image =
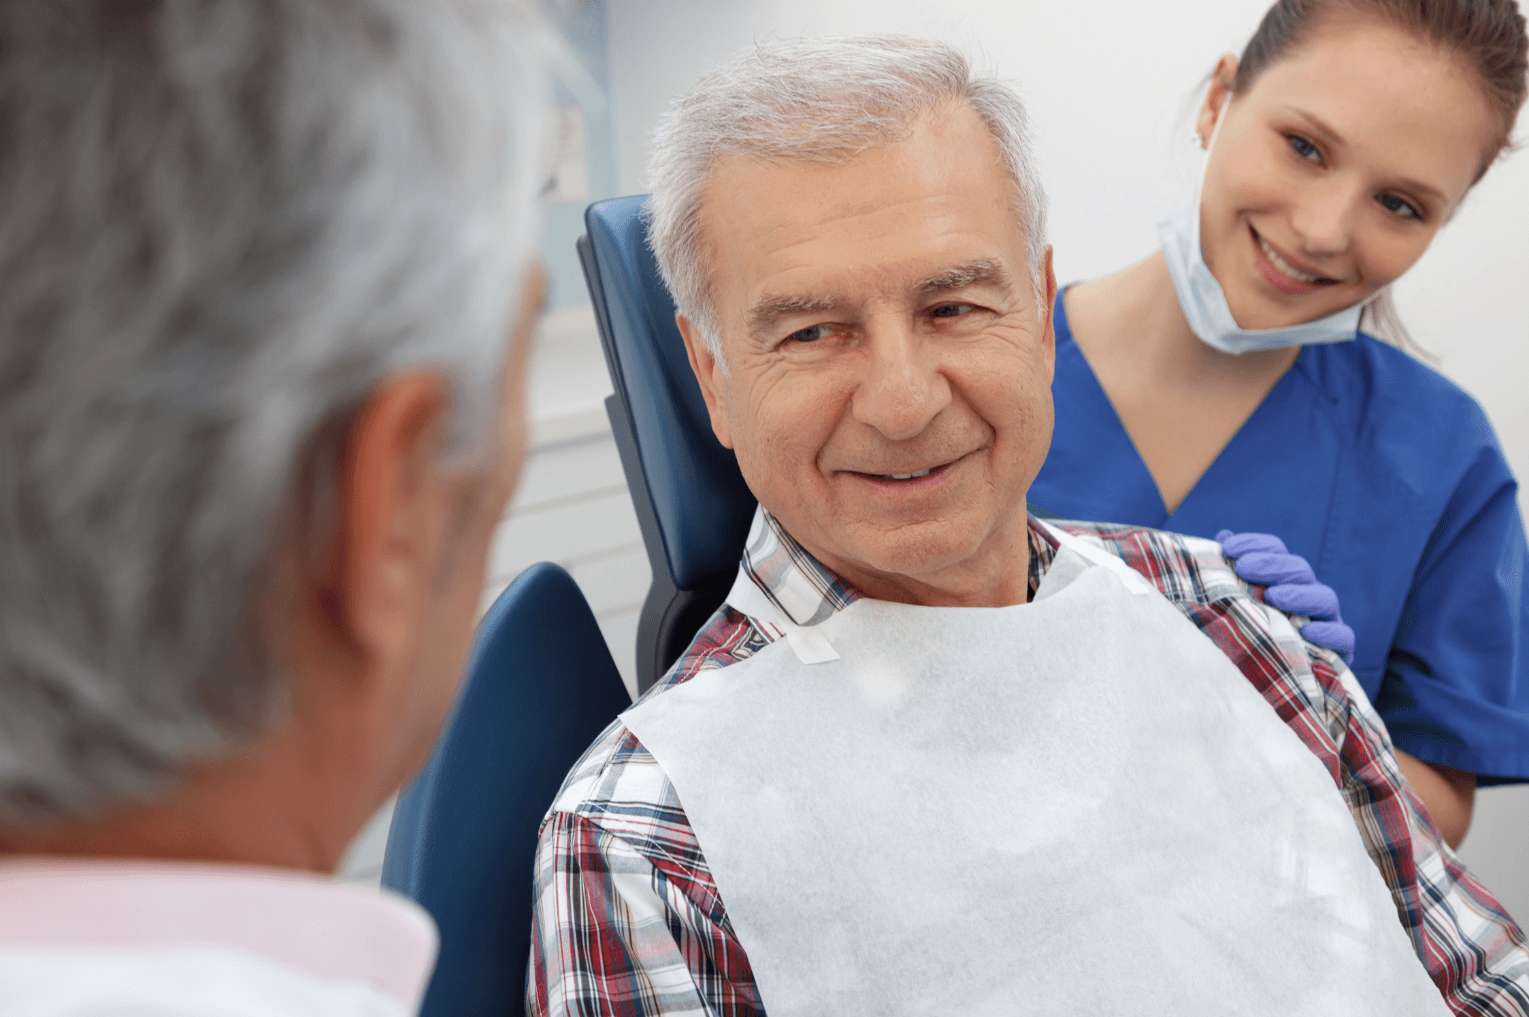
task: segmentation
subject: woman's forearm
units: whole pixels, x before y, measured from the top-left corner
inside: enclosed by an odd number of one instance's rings
[[[1452,848],[1458,848],[1468,831],[1472,816],[1476,783],[1475,774],[1423,762],[1397,749],[1396,754],[1401,769],[1408,782],[1422,800],[1440,833]]]

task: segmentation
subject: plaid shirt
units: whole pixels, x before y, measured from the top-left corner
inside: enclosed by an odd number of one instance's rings
[[[710,870],[673,787],[656,761],[617,719],[576,764],[543,824],[535,869],[536,898],[527,1002],[531,1015],[759,1015],[765,1012],[745,951],[736,937]],[[1068,522],[1060,528],[1108,548],[1148,579],[1217,645],[1325,766],[1347,801],[1366,846],[1394,897],[1400,921],[1449,1007],[1456,1014],[1529,1016],[1529,958],[1523,934],[1492,897],[1462,868],[1401,776],[1384,726],[1340,658],[1270,624],[1271,609],[1234,574],[1216,543],[1137,528]],[[741,566],[771,601],[799,626],[815,624],[858,598],[760,509]],[[738,662],[783,636],[779,629],[724,605],[705,625],[682,658],[646,695],[656,695],[699,674]],[[1030,526],[1030,588],[1032,596],[1056,549],[1033,521]]]

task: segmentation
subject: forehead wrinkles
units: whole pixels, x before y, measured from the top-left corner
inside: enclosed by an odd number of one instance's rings
[[[950,154],[946,129],[933,124],[929,147],[912,151],[881,145],[849,160],[777,160],[749,155],[720,157],[708,177],[697,232],[708,301],[722,340],[735,329],[755,335],[783,317],[864,309],[876,304],[901,304],[927,293],[987,282],[1010,295],[1018,278],[1027,276],[1027,248],[1008,169],[996,155],[992,164]],[[970,127],[987,136],[987,129],[974,117]],[[832,180],[838,170],[853,175],[849,180]],[[760,192],[757,201],[746,201],[750,189]],[[995,220],[1008,228],[994,231]]]
[[[972,129],[981,137],[969,140],[957,162],[969,166],[975,161],[987,162],[1000,180],[995,189],[1005,213],[1023,228],[1024,214],[1017,181],[991,128],[972,105],[951,96],[941,96],[891,123],[874,119],[875,110],[866,109],[867,123],[834,127],[835,135],[821,134],[819,144],[805,144],[797,137],[777,153],[766,146],[750,151],[718,150],[707,169],[691,225],[697,248],[715,259],[718,253],[713,226],[719,201],[727,196],[718,192],[718,179],[737,166],[766,170],[817,167],[828,171],[862,161],[884,163],[899,159],[906,145],[923,131],[947,136],[955,120]],[[868,196],[864,205],[848,205],[844,210],[846,217],[890,207]],[[827,128],[812,127],[801,132],[803,136],[816,137]],[[910,167],[888,167],[886,172],[906,175]],[[928,169],[927,163],[917,159],[918,169]],[[710,283],[714,264],[706,271]]]

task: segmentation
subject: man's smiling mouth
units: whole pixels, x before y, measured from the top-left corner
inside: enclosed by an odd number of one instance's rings
[[[918,482],[922,481],[926,484],[937,482],[955,467],[969,458],[972,453],[968,453],[953,460],[937,465],[912,469],[897,469],[884,473],[875,473],[864,471],[847,470],[843,472],[862,479],[888,486],[904,485],[919,486]]]
[[[940,466],[932,467],[905,473],[874,473],[855,471],[845,471],[864,479],[888,483],[904,483],[924,479],[932,475],[937,475],[949,469],[952,464],[945,464]]]

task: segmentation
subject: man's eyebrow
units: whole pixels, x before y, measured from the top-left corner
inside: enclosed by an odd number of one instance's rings
[[[835,298],[820,296],[766,296],[757,301],[749,310],[747,316],[750,331],[755,333],[765,331],[782,319],[799,315],[810,315],[830,312],[842,308],[842,301]]]
[[[981,259],[947,269],[925,279],[918,286],[919,291],[925,294],[954,290],[974,285],[990,285],[1008,292],[1012,287],[1012,280],[1009,273],[1000,262],[990,259]]]
[[[778,322],[789,317],[832,313],[843,308],[844,302],[839,298],[824,296],[790,295],[767,296],[759,299],[746,313],[750,331],[757,334],[767,331]],[[993,259],[981,259],[944,269],[916,284],[916,291],[924,294],[948,291],[974,285],[991,285],[1008,292],[1012,287],[1011,276],[1001,263]]]

